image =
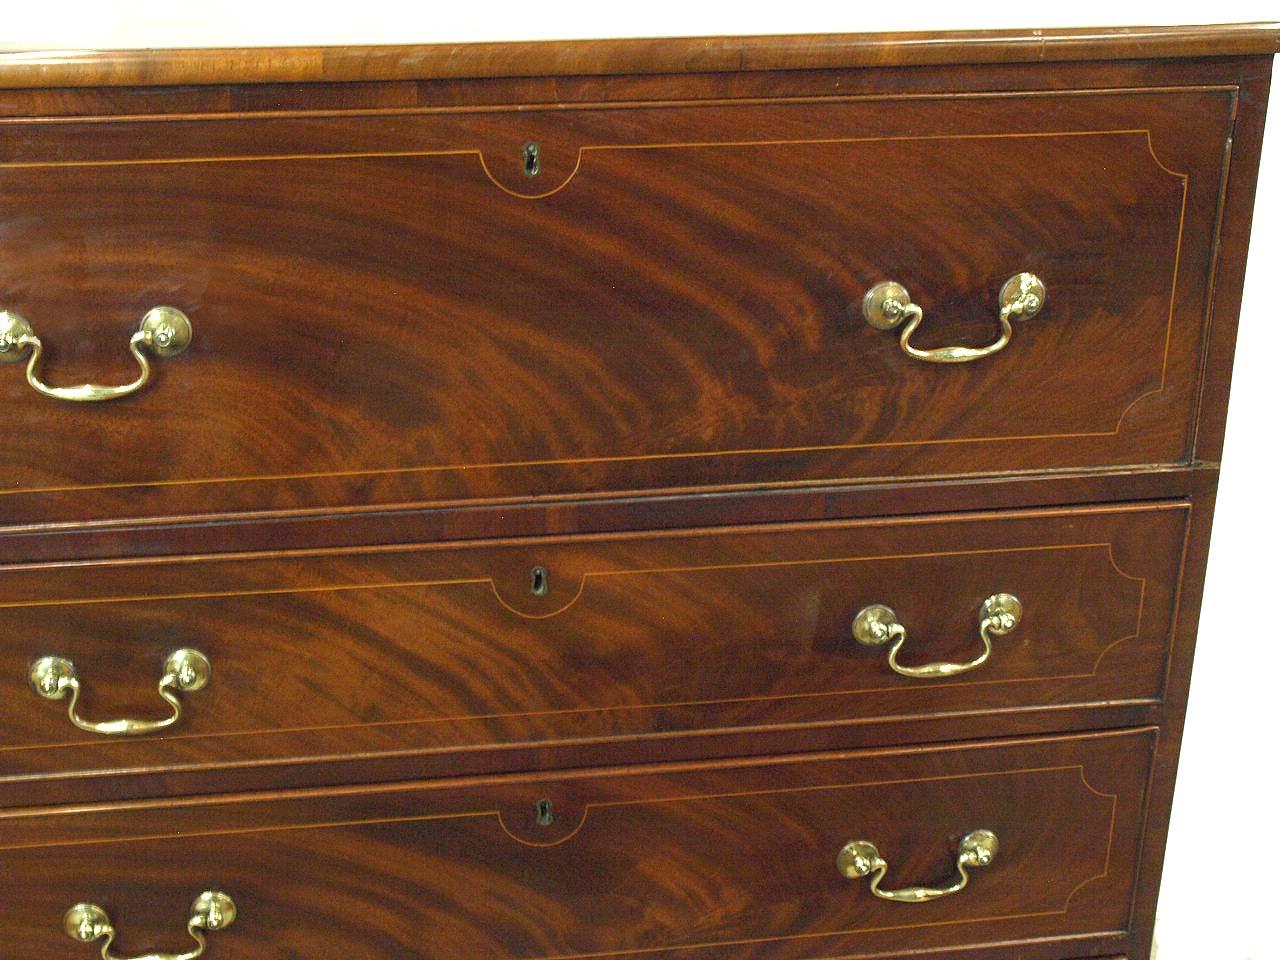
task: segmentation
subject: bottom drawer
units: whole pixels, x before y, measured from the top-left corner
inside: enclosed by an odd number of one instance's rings
[[[112,951],[124,956],[189,948],[184,926],[193,899],[203,890],[221,891],[235,900],[236,922],[207,934],[212,960],[450,958],[688,957],[692,958],[857,957],[1003,943],[991,956],[1023,956],[1015,941],[1072,941],[1062,955],[1122,950],[1134,882],[1154,729],[1081,736],[721,762],[169,800],[0,813],[0,954],[9,960],[92,959],[102,944],[74,944],[62,927],[66,909],[82,901],[100,905],[119,933]],[[840,855],[850,840],[870,841],[887,864],[882,889],[955,886],[961,838],[982,829],[999,838],[992,862],[970,867],[967,887],[926,902],[895,902],[874,896],[869,878],[849,879],[837,869],[857,859]]]

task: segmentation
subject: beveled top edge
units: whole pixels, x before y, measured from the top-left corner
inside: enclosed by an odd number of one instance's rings
[[[1195,26],[1073,28],[813,35],[503,42],[415,45],[92,50],[0,51],[0,88],[22,88],[419,80],[488,77],[654,74],[1083,60],[1144,59],[1272,54],[1280,50],[1280,23],[1250,23]]]

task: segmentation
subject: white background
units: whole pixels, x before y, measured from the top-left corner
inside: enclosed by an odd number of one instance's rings
[[[1280,253],[1280,124],[1273,106],[1271,137],[1264,152],[1204,612],[1158,921],[1160,960],[1265,960],[1280,957],[1280,940],[1270,914],[1280,862],[1275,835],[1277,732],[1271,701],[1280,689],[1276,620],[1271,608],[1275,545],[1280,540],[1279,499],[1267,495],[1276,466],[1280,338],[1268,326],[1277,312]],[[1235,22],[1280,20],[1280,2],[1071,2],[1033,5],[1023,2],[869,3],[792,0],[770,4],[644,0],[558,4],[546,0],[459,2],[356,0],[273,3],[262,0],[129,0],[64,3],[9,0],[0,11],[0,46],[25,49],[184,46],[322,44],[740,34]]]

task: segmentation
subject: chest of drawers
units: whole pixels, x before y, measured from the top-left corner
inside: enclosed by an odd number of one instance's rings
[[[1249,27],[272,50],[0,55],[0,361],[0,393],[10,428],[0,472],[0,953],[15,960],[60,956],[262,958],[899,958],[1147,958],[1197,621],[1276,27]]]

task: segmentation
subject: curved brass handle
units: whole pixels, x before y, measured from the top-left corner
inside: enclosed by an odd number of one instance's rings
[[[872,893],[880,898],[897,902],[920,903],[957,893],[969,884],[969,868],[987,866],[994,860],[1000,844],[995,833],[984,828],[968,833],[960,840],[956,864],[958,877],[945,887],[913,887],[896,890],[883,890],[879,887],[889,867],[873,843],[864,840],[850,841],[837,854],[837,870],[848,879],[860,879],[871,875],[870,888]]]
[[[233,923],[237,915],[236,906],[230,897],[218,891],[204,891],[192,904],[187,930],[197,945],[194,949],[181,953],[151,953],[128,958],[128,960],[194,960],[204,954],[207,945],[204,932],[224,929]],[[104,960],[126,960],[110,951],[116,932],[105,910],[96,904],[80,903],[70,908],[64,916],[64,930],[71,938],[79,942],[88,943],[105,938],[100,954]]]
[[[879,646],[892,642],[887,661],[892,670],[905,677],[933,679],[947,677],[974,669],[985,663],[992,653],[992,638],[1006,635],[1019,625],[1022,615],[1022,605],[1017,597],[1006,593],[1000,593],[987,597],[980,609],[979,634],[983,644],[983,652],[976,658],[965,663],[935,662],[916,667],[908,667],[898,664],[898,656],[906,640],[906,630],[892,609],[882,604],[873,604],[863,608],[855,617],[852,627],[853,635],[858,642],[867,646]]]
[[[998,318],[1001,328],[1000,337],[994,342],[980,349],[956,346],[922,350],[911,345],[910,338],[923,320],[923,310],[911,301],[906,289],[894,281],[879,282],[868,290],[863,299],[862,307],[865,321],[875,329],[886,330],[893,329],[906,320],[900,336],[900,344],[903,351],[913,358],[934,363],[956,363],[973,361],[1001,351],[1010,341],[1013,331],[1011,320],[1034,317],[1043,306],[1046,295],[1045,285],[1034,274],[1023,272],[1010,277],[1000,289]]]
[[[142,318],[139,328],[129,340],[128,347],[141,369],[133,382],[117,386],[87,384],[65,387],[55,387],[42,382],[37,372],[43,349],[42,342],[26,319],[10,311],[0,311],[0,362],[19,362],[26,350],[31,348],[25,375],[30,386],[42,394],[57,399],[79,402],[93,402],[117,399],[133,393],[142,388],[151,378],[151,366],[141,348],[145,347],[161,359],[182,353],[192,340],[192,327],[186,315],[175,307],[158,306],[150,309]]]
[[[68,659],[57,656],[44,656],[33,663],[30,670],[30,684],[40,696],[52,700],[62,699],[70,693],[68,716],[77,727],[88,732],[117,736],[142,734],[164,729],[176,723],[181,718],[181,704],[174,691],[194,692],[204,688],[211,679],[211,664],[207,657],[197,650],[185,648],[174,651],[165,660],[164,673],[158,684],[158,693],[171,707],[172,715],[160,720],[144,720],[122,719],[98,722],[85,721],[77,713],[80,685],[74,664]]]

